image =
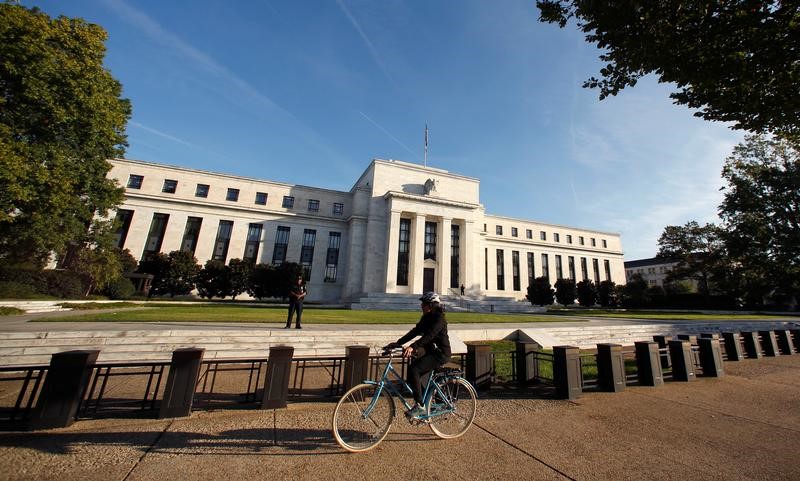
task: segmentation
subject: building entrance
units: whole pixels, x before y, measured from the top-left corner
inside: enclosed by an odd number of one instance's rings
[[[427,292],[434,291],[435,275],[435,268],[424,268],[423,273],[423,293]]]

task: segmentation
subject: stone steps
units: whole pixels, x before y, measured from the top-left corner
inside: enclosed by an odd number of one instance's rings
[[[30,301],[23,300],[19,301],[0,301],[0,307],[10,307],[19,309],[25,311],[25,313],[38,313],[51,312],[70,311],[71,309],[58,305],[64,301]]]
[[[533,306],[527,301],[520,301],[510,298],[491,296],[484,297],[480,296],[440,296],[443,302],[448,310],[456,312],[462,311],[467,312],[526,313],[535,313],[544,312],[545,308]],[[364,296],[360,297],[349,306],[353,310],[391,310],[414,311],[419,310],[419,295],[407,294],[379,293],[369,293]]]

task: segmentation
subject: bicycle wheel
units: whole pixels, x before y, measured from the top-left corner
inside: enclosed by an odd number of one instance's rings
[[[430,424],[429,425],[434,434],[445,439],[458,437],[464,434],[472,424],[477,412],[477,402],[475,390],[469,382],[459,377],[451,377],[436,381],[444,396],[438,390],[434,390],[426,406]]]
[[[377,386],[370,384],[361,384],[352,388],[344,394],[337,404],[332,418],[332,430],[337,443],[343,448],[352,452],[360,452],[370,450],[383,440],[388,433],[395,414],[395,407],[394,402],[389,392],[383,390],[373,405],[373,399],[377,392]]]

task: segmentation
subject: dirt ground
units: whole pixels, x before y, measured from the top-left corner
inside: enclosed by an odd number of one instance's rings
[[[622,393],[586,393],[576,402],[542,399],[530,391],[506,391],[481,398],[476,422],[463,438],[439,441],[426,427],[411,426],[403,419],[396,420],[388,437],[376,450],[362,454],[347,454],[335,444],[329,430],[334,403],[294,403],[282,410],[225,409],[193,412],[192,417],[166,420],[109,418],[79,421],[69,428],[39,432],[0,432],[0,480],[224,480],[431,479],[435,480],[556,479],[601,480],[615,479],[800,480],[800,406],[800,355],[725,363],[726,375],[720,379],[702,378],[690,383],[669,383],[659,388],[629,387]]]

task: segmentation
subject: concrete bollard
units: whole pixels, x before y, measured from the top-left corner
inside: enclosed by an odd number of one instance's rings
[[[261,408],[268,409],[283,408],[287,406],[288,398],[288,388],[291,375],[291,370],[294,348],[291,346],[277,345],[270,347]]]
[[[744,357],[742,351],[741,343],[739,334],[734,332],[724,332],[723,336],[727,358],[728,361],[741,361]]]
[[[698,335],[681,334],[677,336],[677,339],[682,340],[688,340],[692,346],[694,346],[698,344]]]
[[[762,353],[757,332],[745,331],[740,333],[744,341],[745,352],[748,358],[758,359],[758,358],[762,357]]]
[[[718,339],[710,338],[702,338],[698,339],[699,347],[700,362],[703,370],[703,377],[722,377],[724,374],[724,368]]]
[[[574,400],[579,398],[582,391],[582,377],[580,357],[580,351],[578,347],[570,346],[553,346],[553,375],[557,398],[564,399]]]
[[[695,380],[695,373],[690,341],[688,340],[670,340],[669,347],[672,364],[673,381],[687,382]]]
[[[720,338],[720,334],[718,333],[713,333],[708,332],[704,333],[701,333],[698,339],[707,338],[709,338],[719,340]]]
[[[492,376],[491,346],[487,344],[467,344],[466,372],[467,380],[471,382],[478,390],[485,390],[491,388]]]
[[[663,380],[658,343],[647,341],[637,341],[635,345],[637,368],[639,384],[645,386],[659,386],[663,385]]]
[[[159,411],[159,418],[185,417],[190,415],[195,392],[200,373],[204,352],[203,348],[185,348],[172,351],[173,353],[163,397]]]
[[[761,338],[761,345],[763,350],[764,356],[769,357],[774,357],[779,355],[777,340],[774,331],[758,331]]]
[[[793,329],[789,329],[789,332],[793,341],[793,343],[796,352],[800,352],[800,329],[794,328]]]
[[[343,382],[345,391],[361,383],[369,377],[369,356],[370,350],[369,346],[361,345],[352,345],[345,348],[346,358],[344,368],[344,377]]]
[[[662,369],[668,369],[671,365],[668,347],[668,343],[671,339],[671,336],[655,335],[657,336],[653,336],[653,340],[658,344],[658,349],[666,349],[666,351],[660,352],[660,361]]]
[[[784,329],[780,329],[775,331],[777,341],[780,351],[781,355],[795,355],[795,346],[793,342],[792,337],[789,331]]]
[[[87,388],[92,369],[100,352],[99,350],[74,350],[53,354],[52,356],[45,380],[30,419],[29,427],[35,430],[70,426],[75,420],[83,395]]]
[[[597,344],[598,387],[601,391],[614,392],[619,392],[625,390],[626,381],[625,368],[621,344]]]
[[[539,350],[541,346],[538,343],[517,341],[515,344],[515,363],[517,382],[520,386],[528,385],[531,381],[535,379],[538,374],[538,364],[536,359],[530,353]]]

